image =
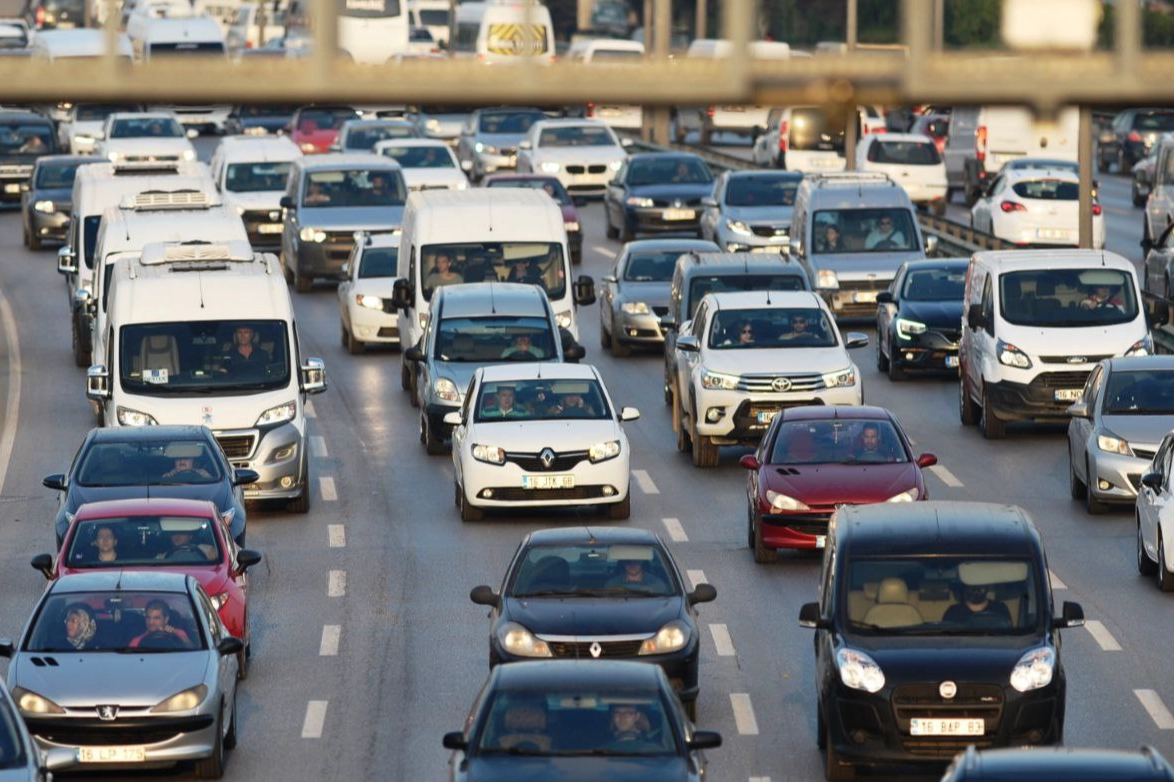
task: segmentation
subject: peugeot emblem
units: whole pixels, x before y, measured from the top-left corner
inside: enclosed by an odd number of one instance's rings
[[[539,456],[542,465],[547,469],[551,468],[555,460],[556,456],[552,449],[548,448],[543,449]]]
[[[1088,362],[1087,357],[1081,356],[1072,356],[1067,359],[1067,364],[1082,364]]]
[[[680,200],[678,199],[673,201],[673,207],[678,208],[682,207],[684,203]]]
[[[785,377],[777,377],[772,380],[771,385],[772,389],[777,392],[785,392],[791,390],[792,383],[790,379]]]
[[[276,221],[280,220],[281,216],[281,212],[276,210],[269,212],[269,219],[272,221]]]
[[[950,700],[954,698],[957,694],[957,686],[955,682],[951,681],[943,681],[939,687],[939,693],[943,699]]]
[[[594,641],[589,648],[589,652],[593,658],[599,658],[602,652],[602,648],[598,641]]]
[[[112,721],[116,719],[119,707],[115,705],[98,705],[97,708],[98,717],[103,721]]]

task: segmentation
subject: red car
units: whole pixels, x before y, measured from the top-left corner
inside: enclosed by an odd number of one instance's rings
[[[544,189],[554,198],[561,208],[571,256],[572,264],[580,264],[582,257],[583,233],[573,198],[569,194],[561,183],[556,177],[537,174],[499,174],[486,177],[483,183],[484,187],[502,187]]]
[[[337,138],[340,129],[344,122],[361,118],[358,112],[351,107],[307,106],[298,109],[291,120],[289,127],[289,133],[292,140],[304,154],[313,154],[326,153]]]
[[[891,413],[880,407],[804,406],[778,412],[755,454],[742,457],[741,465],[750,471],[747,483],[748,515],[748,542],[757,563],[775,562],[778,549],[821,549],[824,545],[831,515],[839,506],[887,502],[923,501],[929,498],[921,469],[938,463],[935,454],[914,456],[908,439]]]
[[[66,575],[101,569],[144,570],[159,568],[191,575],[201,584],[230,634],[244,641],[245,648],[240,654],[240,674],[245,676],[250,637],[247,598],[247,570],[262,559],[258,552],[236,547],[213,503],[203,500],[156,498],[103,501],[84,504],[79,508],[67,532],[55,563],[49,554],[36,555],[30,563],[50,580]]]

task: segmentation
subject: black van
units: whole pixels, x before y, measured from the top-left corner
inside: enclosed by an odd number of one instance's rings
[[[12,205],[21,203],[22,193],[28,188],[32,172],[37,159],[45,155],[55,154],[58,150],[56,133],[50,120],[39,114],[16,110],[2,110],[0,114],[0,204]]]
[[[825,774],[830,781],[850,777],[856,765],[944,764],[971,744],[979,748],[1060,744],[1063,740],[1066,683],[1057,629],[1084,625],[1082,607],[1066,601],[1057,617],[1041,537],[1025,510],[1008,504],[931,502],[908,504],[882,504],[841,508],[831,519],[822,570],[819,601],[802,606],[799,625],[815,629],[818,746],[825,751]]]

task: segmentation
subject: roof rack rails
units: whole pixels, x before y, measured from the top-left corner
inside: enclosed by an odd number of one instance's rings
[[[195,189],[180,189],[175,191],[155,190],[144,191],[134,195],[123,196],[119,206],[123,209],[138,211],[150,211],[174,209],[191,209],[208,208],[220,205],[219,201],[209,196],[206,192]]]
[[[238,262],[251,263],[256,260],[256,255],[248,242],[236,240],[225,242],[216,242],[194,241],[178,243],[149,243],[143,249],[140,261],[144,266],[199,262]]]
[[[823,173],[807,174],[806,178],[812,182],[813,186],[820,187],[835,187],[858,186],[869,184],[896,184],[887,174],[880,172],[834,172],[832,173]]]

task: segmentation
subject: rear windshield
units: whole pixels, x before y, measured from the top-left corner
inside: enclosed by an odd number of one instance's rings
[[[570,126],[549,128],[542,131],[538,142],[539,147],[571,147],[594,146],[616,146],[616,142],[608,129],[604,127],[588,126]]]
[[[423,9],[418,11],[419,20],[422,25],[431,26],[448,26],[449,22],[449,11],[441,9]]]
[[[136,111],[135,107],[129,107],[124,105],[106,104],[84,104],[78,106],[75,112],[75,117],[77,121],[104,121],[110,114],[118,112]]]
[[[81,164],[75,163],[56,163],[46,164],[42,163],[38,171],[35,187],[39,189],[68,189],[72,187],[77,169]]]
[[[681,251],[660,251],[656,252],[635,252],[630,255],[625,268],[623,277],[624,281],[641,282],[671,282],[676,265],[677,259],[681,256]]]
[[[297,129],[302,132],[308,133],[320,130],[339,129],[347,120],[359,119],[359,115],[352,109],[315,109],[302,112],[298,119]]]
[[[644,53],[637,50],[597,49],[591,56],[591,63],[614,62],[637,62],[644,58]]]
[[[876,141],[869,147],[868,160],[875,163],[888,164],[921,165],[937,165],[943,161],[935,145],[930,142],[902,141]]]
[[[559,181],[552,177],[521,178],[497,179],[486,182],[485,187],[498,188],[518,188],[539,189],[543,190],[561,205],[566,206],[574,205],[572,199]]]
[[[789,125],[789,149],[800,151],[833,151],[843,154],[844,148],[844,128],[831,129],[825,112],[821,109],[812,107],[793,109]]]
[[[1021,181],[1012,185],[1012,190],[1019,196],[1023,198],[1056,201],[1077,201],[1079,197],[1079,187],[1077,183],[1053,179],[1043,179],[1039,180]]]
[[[1174,130],[1174,112],[1148,112],[1136,114],[1134,118],[1133,129],[1141,131],[1170,131]]]
[[[766,175],[760,176],[732,177],[728,182],[725,198],[727,206],[742,207],[781,206],[792,207],[794,203],[799,181],[794,177]]]

